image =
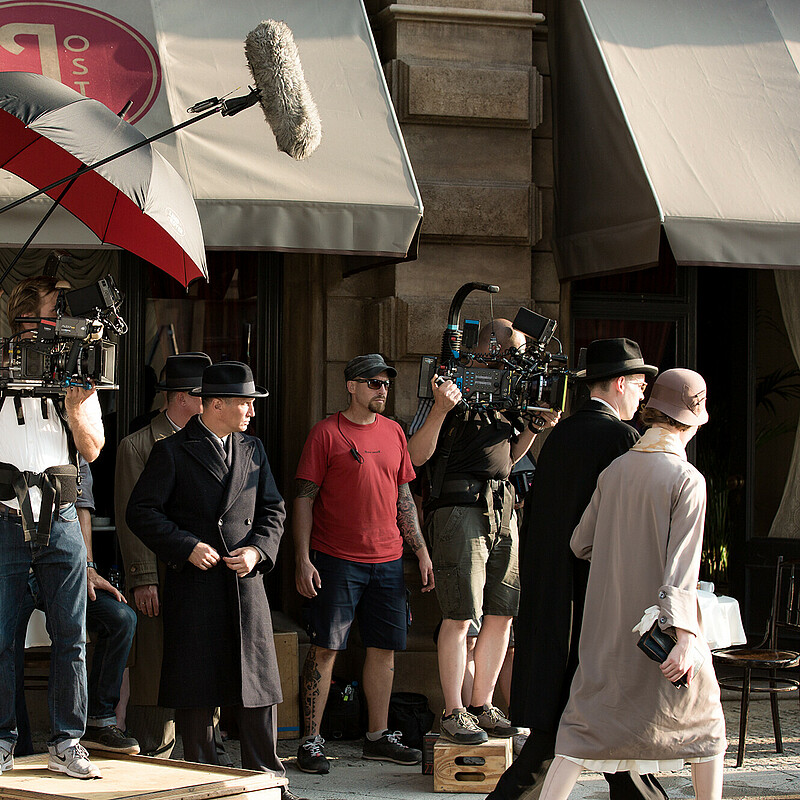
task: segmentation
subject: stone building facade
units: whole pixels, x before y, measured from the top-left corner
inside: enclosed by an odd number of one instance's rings
[[[366,4],[393,101],[425,207],[418,260],[349,274],[347,261],[333,257],[285,256],[283,297],[284,343],[283,474],[290,479],[309,428],[319,419],[343,407],[346,397],[342,375],[344,364],[355,354],[379,350],[399,369],[388,412],[406,426],[415,413],[420,356],[439,353],[450,301],[462,283],[476,281],[498,284],[502,291],[493,297],[494,316],[513,318],[521,305],[558,320],[565,311],[551,249],[553,165],[545,16],[528,0],[439,0],[435,6],[420,1],[367,0]],[[435,708],[440,698],[432,633],[440,615],[435,597],[420,595],[414,558],[406,568],[415,619],[407,653],[397,659],[396,688],[426,692]],[[464,306],[464,314],[487,323],[491,315],[488,294],[472,293]],[[293,559],[284,557],[284,599],[295,618],[299,607],[292,609]]]

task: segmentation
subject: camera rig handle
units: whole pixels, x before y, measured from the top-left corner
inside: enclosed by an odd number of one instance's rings
[[[448,323],[443,336],[442,349],[442,361],[445,362],[453,357],[458,357],[461,346],[462,333],[459,328],[461,309],[466,298],[472,291],[483,291],[491,294],[500,292],[499,286],[480,282],[470,282],[461,286],[452,299],[448,315]]]

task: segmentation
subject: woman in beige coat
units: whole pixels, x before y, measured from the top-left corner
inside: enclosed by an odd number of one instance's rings
[[[706,502],[705,478],[686,460],[685,446],[709,417],[705,408],[706,385],[701,376],[689,370],[673,369],[658,376],[642,418],[651,427],[631,450],[614,461],[600,476],[595,493],[570,541],[577,557],[592,560],[579,651],[580,664],[572,684],[570,698],[560,722],[554,760],[543,786],[541,800],[565,800],[583,768],[604,772],[629,771],[648,773],[680,769],[690,760],[697,800],[720,800],[722,793],[723,756],[726,748],[725,727],[718,686],[700,624],[696,595]],[[659,627],[676,635],[678,641],[663,665],[649,660],[636,646],[638,634],[631,633],[647,607],[657,605]],[[677,688],[671,683],[686,674],[689,687]]]

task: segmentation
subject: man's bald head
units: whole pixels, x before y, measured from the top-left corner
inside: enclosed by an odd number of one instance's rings
[[[500,351],[503,352],[511,347],[520,348],[526,343],[526,338],[523,333],[513,328],[512,324],[509,320],[501,318],[497,318],[481,328],[478,341],[478,351],[488,353],[491,343],[492,334],[494,331],[495,338]]]

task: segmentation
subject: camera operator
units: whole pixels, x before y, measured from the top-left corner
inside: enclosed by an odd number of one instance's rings
[[[438,386],[433,382],[433,404],[421,405],[409,431],[408,451],[415,466],[426,465],[432,495],[425,504],[427,531],[443,620],[437,644],[440,677],[445,703],[440,729],[443,736],[454,743],[477,744],[487,740],[488,736],[510,737],[519,732],[492,703],[493,692],[506,653],[512,619],[517,613],[519,598],[517,523],[514,512],[514,489],[509,479],[513,465],[526,454],[538,432],[555,424],[561,412],[549,411],[536,415],[519,434],[508,418],[497,411],[464,414],[460,407],[461,393],[450,380]],[[525,344],[525,336],[506,319],[496,319],[481,329],[476,353],[494,355]],[[475,647],[475,673],[470,707],[462,707],[461,688],[467,657],[466,639],[471,619],[484,617]]]
[[[50,397],[25,397],[5,391],[0,409],[0,609],[0,672],[5,678],[0,687],[0,770],[13,769],[13,751],[17,736],[15,715],[14,646],[16,623],[32,566],[44,600],[52,643],[48,699],[51,721],[48,769],[79,778],[98,778],[101,774],[79,742],[85,731],[87,710],[86,645],[87,556],[75,505],[77,494],[77,452],[90,462],[96,459],[105,442],[99,401],[93,388],[68,387],[63,403]],[[22,280],[10,294],[7,311],[12,332],[30,338],[38,318],[55,317],[59,286],[53,277],[43,276]],[[17,323],[19,317],[31,317],[32,323]]]

